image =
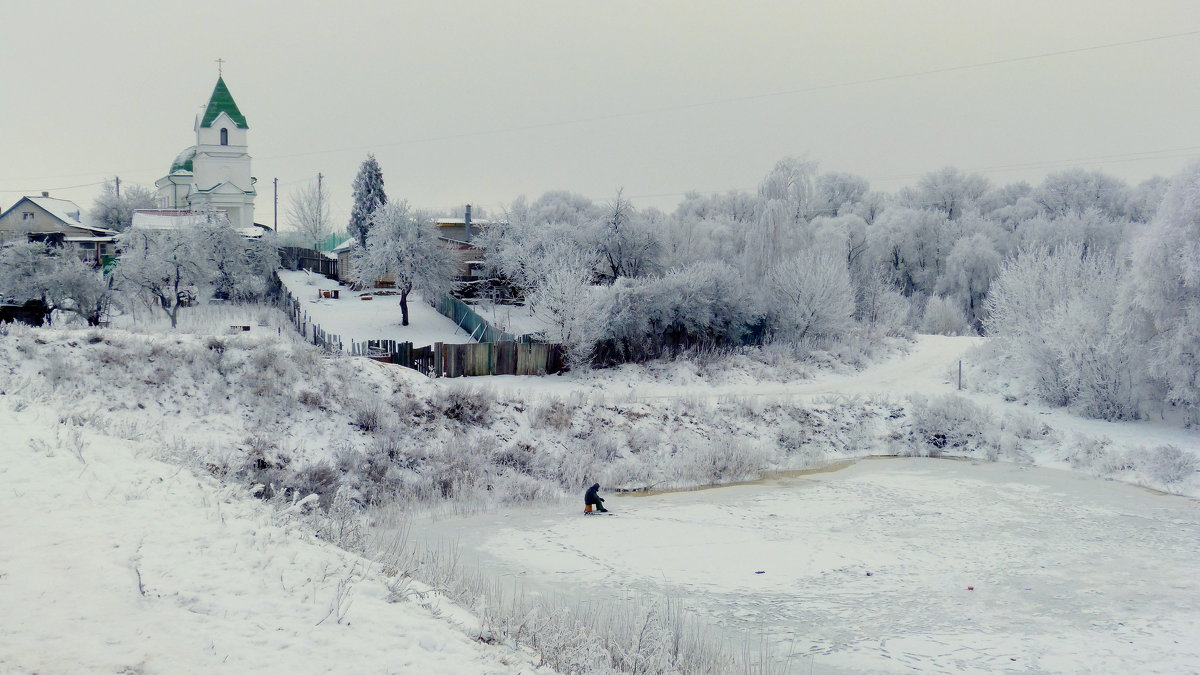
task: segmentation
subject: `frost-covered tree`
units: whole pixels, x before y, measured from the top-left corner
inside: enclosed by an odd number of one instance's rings
[[[1094,253],[1084,256],[1081,245],[1071,244],[1053,252],[1043,249],[1023,252],[1005,263],[990,289],[984,326],[989,335],[998,336],[1040,398],[1051,405],[1071,406],[1084,415],[1106,419],[1132,419],[1139,416],[1138,373],[1132,358],[1134,351],[1124,315],[1115,311],[1122,287],[1122,266],[1108,253]]]
[[[610,360],[637,361],[677,354],[686,349],[738,345],[753,317],[746,287],[736,269],[721,261],[703,261],[682,268],[670,270],[661,276],[636,278],[622,277],[610,287],[609,313],[604,322]]]
[[[159,230],[130,229],[122,238],[122,253],[113,272],[116,286],[126,293],[144,300],[152,306],[157,307],[170,319],[172,329],[177,326],[178,316],[182,308],[195,304],[213,276],[207,260],[203,239],[193,230],[181,229]]]
[[[848,207],[843,207],[842,211],[851,213],[860,217],[869,225],[874,223],[876,219],[891,205],[892,199],[889,194],[873,191],[866,194],[862,200]]]
[[[623,196],[622,191],[618,190],[616,197],[607,207],[601,220],[592,227],[592,246],[598,251],[607,277],[613,280],[623,276],[641,276],[655,270],[660,249],[660,243],[652,223],[635,209]]]
[[[1028,250],[1043,248],[1053,251],[1067,245],[1081,246],[1084,256],[1094,251],[1122,253],[1126,250],[1129,240],[1130,222],[1123,218],[1113,218],[1100,209],[1090,207],[1081,211],[1072,210],[1056,216],[1042,214],[1020,224],[1018,231],[1020,247]]]
[[[840,172],[832,172],[819,175],[815,180],[812,213],[816,215],[831,217],[853,213],[856,206],[863,202],[869,193],[870,187],[868,180],[855,174]]]
[[[1156,215],[1135,243],[1132,258],[1132,291],[1131,304],[1140,319],[1138,338],[1145,348],[1144,354],[1151,375],[1164,385],[1167,402],[1186,407],[1193,421],[1200,420],[1200,163],[1196,163],[1173,178]]]
[[[1124,209],[1127,216],[1131,221],[1138,223],[1147,223],[1154,217],[1170,185],[1170,181],[1160,176],[1154,176],[1131,189]]]
[[[943,271],[945,260],[957,239],[958,229],[942,211],[893,207],[885,211],[867,231],[872,260],[886,266],[905,294],[921,293],[927,295],[932,294]]]
[[[951,335],[965,335],[973,332],[968,323],[968,318],[960,305],[956,300],[935,295],[929,298],[926,302],[921,324],[921,331],[928,334]]]
[[[271,275],[279,266],[278,248],[271,233],[255,238],[245,237],[230,225],[227,218],[214,218],[198,227],[194,234],[199,238],[197,249],[203,253],[205,265],[211,272],[211,294],[213,298],[241,302],[260,300],[265,296]]]
[[[866,236],[867,224],[860,216],[852,214],[835,217],[816,217],[811,222],[812,245],[821,250],[844,256],[852,277],[864,274],[869,262],[868,257],[868,245]]]
[[[813,250],[807,250],[774,266],[767,275],[765,282],[765,293],[768,304],[766,313],[777,335],[785,339],[797,341],[832,338],[846,332],[853,325],[854,293],[845,259],[837,255]]]
[[[961,239],[955,244],[946,260],[945,270],[938,282],[936,292],[956,305],[974,331],[978,331],[982,326],[985,299],[991,284],[999,270],[1001,259],[990,239],[982,234],[975,234]]]
[[[744,244],[741,259],[741,268],[746,278],[752,282],[761,280],[782,260],[799,250],[803,234],[797,227],[793,219],[793,206],[782,200],[773,199],[766,202],[755,222],[744,228]]]
[[[97,197],[89,214],[92,224],[120,232],[126,230],[132,223],[133,212],[138,209],[151,209],[155,207],[155,197],[153,191],[138,185],[127,185],[119,195],[116,183],[110,180],[104,182],[101,194]]]
[[[305,243],[314,249],[318,249],[322,241],[328,237],[332,230],[331,209],[329,196],[323,188],[320,180],[306,184],[291,194],[290,216],[294,227]]]
[[[50,309],[76,315],[91,325],[99,325],[111,301],[112,290],[102,272],[61,247],[47,245],[40,242],[18,242],[0,249],[0,295],[5,301],[19,304],[29,300],[40,300]]]
[[[388,203],[381,169],[373,154],[369,154],[363,162],[353,183],[353,202],[347,230],[350,236],[358,240],[360,246],[365,248],[367,244],[367,236],[373,222],[372,218],[375,211]]]
[[[511,284],[518,293],[535,289],[546,270],[547,264],[552,262],[554,257],[548,250],[563,245],[577,250],[583,255],[598,262],[593,242],[584,241],[588,233],[576,225],[547,222],[534,212],[522,198],[511,206],[503,220],[482,230],[472,243],[486,251],[486,271],[499,283]]]
[[[905,323],[909,309],[909,302],[895,287],[885,268],[879,264],[865,271],[861,277],[853,279],[855,286],[855,318],[863,323],[872,335],[899,335],[905,332]]]
[[[361,283],[370,283],[388,276],[392,279],[399,294],[403,325],[409,325],[408,297],[414,291],[421,294],[426,301],[435,302],[455,287],[458,270],[458,262],[453,252],[439,242],[434,227],[426,215],[410,212],[406,202],[385,204],[374,212],[367,237],[367,245],[354,268]]]
[[[698,220],[713,220],[720,219],[740,223],[751,222],[755,219],[760,202],[756,196],[745,192],[731,191],[723,194],[714,194],[706,196],[696,192],[687,193],[676,209],[675,216],[685,222],[692,222]]]
[[[915,188],[904,192],[901,198],[905,205],[913,208],[938,210],[951,220],[957,220],[970,210],[977,208],[978,204],[988,192],[990,185],[986,178],[978,174],[968,174],[952,166],[926,174],[920,178]]]
[[[1012,207],[1018,203],[1021,199],[1029,197],[1034,189],[1027,182],[1021,181],[1014,183],[989,189],[977,202],[976,206],[983,215],[989,215],[998,210]]]
[[[603,337],[608,294],[605,288],[593,286],[594,272],[597,260],[593,255],[560,241],[545,251],[546,259],[539,272],[536,286],[528,296],[528,304],[532,313],[546,322],[550,327],[546,332],[547,340],[564,346],[569,366],[574,370],[590,364],[596,343]]]
[[[714,260],[735,261],[739,259],[744,245],[745,225],[725,216],[701,219],[682,216],[677,213],[663,220],[659,227],[659,239],[661,243],[660,259],[663,269],[682,268],[696,262]]]
[[[1083,212],[1089,209],[1096,209],[1109,218],[1118,219],[1126,217],[1125,208],[1129,198],[1129,188],[1124,182],[1101,172],[1075,168],[1049,174],[1032,193],[1031,198],[1051,217],[1061,216],[1071,212]]]
[[[526,204],[523,200],[519,200],[510,208],[511,217],[521,220],[531,225],[545,225],[568,226],[581,231],[604,216],[604,208],[596,204],[586,197],[565,191],[548,191],[531,204]]]
[[[781,159],[762,181],[759,188],[759,198],[764,204],[777,201],[788,225],[795,225],[806,222],[815,215],[815,188],[817,163],[804,159],[790,156]]]

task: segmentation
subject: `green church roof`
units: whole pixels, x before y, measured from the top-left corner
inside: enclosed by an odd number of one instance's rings
[[[238,128],[248,129],[248,125],[244,116],[239,110],[229,90],[225,84],[222,77],[219,77],[204,113],[200,126],[206,128],[211,127],[219,113],[224,112],[230,117]]]
[[[170,168],[169,174],[174,174],[180,172],[186,172],[191,173],[193,170],[193,160],[196,154],[196,147],[192,146],[179,153]]]

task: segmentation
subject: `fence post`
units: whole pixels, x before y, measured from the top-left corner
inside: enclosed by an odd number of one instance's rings
[[[443,343],[439,342],[433,343],[434,377],[441,377],[443,370]]]

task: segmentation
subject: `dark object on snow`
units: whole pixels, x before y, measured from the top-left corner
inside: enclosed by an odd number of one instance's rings
[[[22,305],[6,304],[0,304],[0,322],[19,322],[34,326],[41,326],[46,324],[51,310],[42,300],[29,300]]]
[[[604,500],[598,494],[600,487],[598,483],[593,485],[586,491],[584,500],[585,504],[585,513],[591,513],[594,505],[598,512],[608,512],[603,505]]]

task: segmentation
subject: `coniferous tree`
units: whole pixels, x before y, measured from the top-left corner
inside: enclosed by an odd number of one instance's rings
[[[360,246],[366,248],[367,236],[372,224],[372,217],[375,211],[387,203],[382,172],[380,167],[373,154],[369,154],[362,164],[353,184],[353,204],[348,229],[349,235],[357,239]]]

